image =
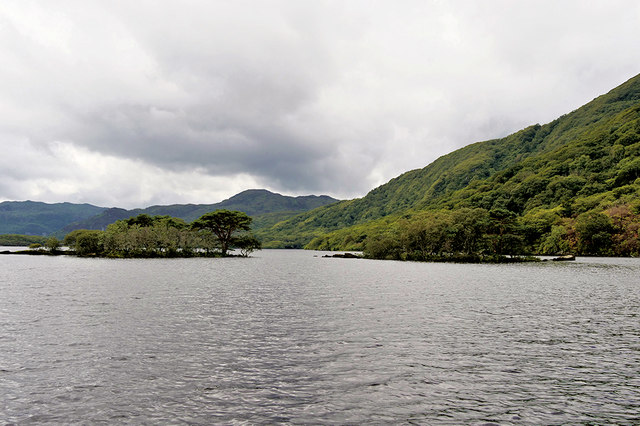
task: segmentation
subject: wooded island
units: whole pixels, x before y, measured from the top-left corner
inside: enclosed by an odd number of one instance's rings
[[[252,218],[240,211],[217,210],[205,214],[190,224],[181,219],[169,216],[152,216],[143,214],[124,220],[119,220],[107,226],[104,231],[79,229],[68,233],[61,242],[54,237],[47,239],[44,245],[44,249],[40,249],[40,243],[31,247],[43,253],[116,258],[164,258],[187,257],[223,257],[232,256],[229,250],[238,249],[241,256],[246,257],[252,252],[261,248],[261,243],[250,233]],[[68,251],[59,250],[60,245],[69,247]]]

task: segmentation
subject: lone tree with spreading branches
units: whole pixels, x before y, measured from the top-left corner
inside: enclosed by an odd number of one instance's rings
[[[242,231],[250,231],[250,225],[253,219],[241,211],[217,210],[205,214],[191,224],[191,228],[198,231],[203,230],[212,232],[216,237],[219,242],[222,256],[226,256],[231,244],[234,242],[234,233]]]

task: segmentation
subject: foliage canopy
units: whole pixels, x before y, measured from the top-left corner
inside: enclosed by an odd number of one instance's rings
[[[252,219],[243,212],[225,210],[223,209],[205,214],[191,224],[191,229],[198,231],[209,231],[216,237],[221,249],[221,253],[224,257],[226,255],[230,245],[233,242],[234,234],[239,231],[249,231]]]
[[[85,256],[134,257],[181,257],[204,256],[227,256],[230,248],[238,248],[245,257],[252,252],[261,248],[260,242],[250,234],[251,218],[244,213],[224,210],[204,214],[190,225],[181,219],[165,215],[161,216],[153,216],[142,214],[110,224],[105,231],[89,230],[73,230],[65,236],[63,244],[74,250],[76,254]]]

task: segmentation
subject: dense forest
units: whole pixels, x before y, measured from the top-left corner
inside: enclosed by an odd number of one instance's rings
[[[480,253],[492,254],[499,253],[573,254],[632,256],[640,255],[638,236],[640,219],[640,76],[636,76],[622,85],[573,112],[544,125],[534,125],[504,138],[470,145],[440,158],[425,168],[408,172],[373,190],[363,198],[345,201],[304,213],[260,232],[266,247],[301,247],[334,250],[362,250],[374,257],[411,258],[439,255],[438,251],[461,252],[458,229],[468,226],[472,218],[478,235],[476,250]],[[428,249],[430,244],[439,249]]]

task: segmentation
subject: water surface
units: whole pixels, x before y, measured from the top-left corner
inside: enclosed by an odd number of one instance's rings
[[[114,260],[35,256],[0,256],[0,419],[5,423],[192,423],[430,423],[640,423],[640,261],[636,259],[580,259],[576,262],[505,265],[441,264],[322,258],[318,252],[264,250],[247,259]]]

